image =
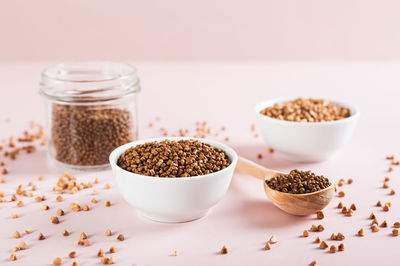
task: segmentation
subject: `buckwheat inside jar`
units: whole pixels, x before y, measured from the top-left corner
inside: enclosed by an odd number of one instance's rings
[[[112,150],[121,145],[137,139],[137,94],[140,90],[139,81],[135,69],[129,65],[109,62],[95,63],[60,64],[50,67],[43,71],[40,92],[45,99],[47,115],[47,131],[49,152],[51,157],[65,166],[75,168],[88,168],[108,166],[108,157]]]

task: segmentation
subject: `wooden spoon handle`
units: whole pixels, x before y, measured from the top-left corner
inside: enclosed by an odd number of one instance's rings
[[[279,174],[283,174],[281,172],[269,169],[266,168],[249,160],[239,156],[236,167],[236,170],[243,173],[247,174],[262,180],[269,179]]]

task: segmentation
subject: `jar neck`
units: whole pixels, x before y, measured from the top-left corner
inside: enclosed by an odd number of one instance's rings
[[[136,93],[140,91],[139,79],[135,67],[126,64],[111,62],[80,62],[82,63],[60,64],[45,69],[42,73],[42,77],[40,85],[40,94],[45,97],[55,101],[81,103],[107,101],[119,99]]]

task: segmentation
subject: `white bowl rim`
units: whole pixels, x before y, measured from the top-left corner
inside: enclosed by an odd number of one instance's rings
[[[201,138],[185,137],[159,137],[157,138],[143,139],[124,144],[118,147],[112,151],[109,157],[109,161],[112,167],[135,177],[143,178],[151,180],[158,180],[161,182],[191,182],[188,180],[192,180],[212,178],[216,175],[222,174],[228,171],[232,168],[235,167],[238,159],[237,153],[230,147],[220,142],[213,140]],[[212,147],[219,148],[225,152],[231,160],[231,164],[227,167],[219,171],[208,174],[196,176],[186,177],[158,177],[142,175],[131,172],[124,169],[118,166],[116,162],[120,155],[128,149],[134,146],[145,143],[149,142],[158,141],[162,141],[165,140],[173,140],[177,141],[182,140],[195,140],[211,145]]]
[[[349,122],[358,119],[360,114],[360,110],[356,106],[352,105],[339,101],[327,98],[317,97],[283,97],[279,98],[275,98],[264,101],[259,103],[254,107],[254,111],[256,112],[257,116],[261,117],[264,119],[279,123],[289,123],[299,125],[307,125],[312,126],[310,125],[320,126],[332,124],[344,123]],[[301,98],[308,99],[308,98],[321,99],[325,100],[343,107],[349,108],[351,114],[349,117],[337,120],[332,121],[310,122],[299,122],[293,121],[281,120],[264,115],[259,112],[265,108],[274,104],[297,99],[297,98]]]

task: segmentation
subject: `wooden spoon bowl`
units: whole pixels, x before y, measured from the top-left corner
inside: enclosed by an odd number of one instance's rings
[[[248,174],[264,181],[264,191],[273,203],[275,205],[282,210],[290,214],[297,215],[307,215],[312,214],[325,208],[331,201],[334,195],[334,190],[335,186],[331,183],[329,187],[315,192],[302,194],[296,194],[286,193],[274,190],[267,185],[266,181],[274,177],[285,173],[265,168],[249,160],[239,157],[236,168],[240,172]]]

